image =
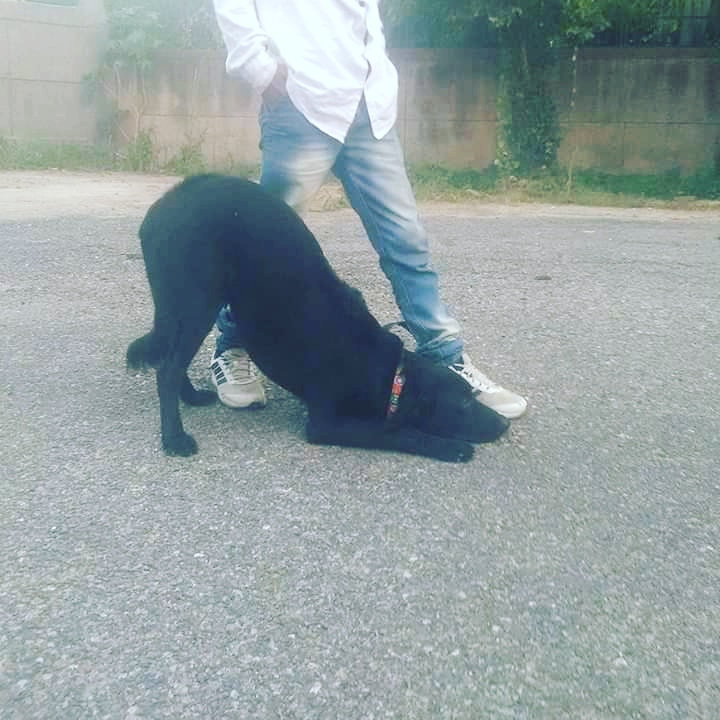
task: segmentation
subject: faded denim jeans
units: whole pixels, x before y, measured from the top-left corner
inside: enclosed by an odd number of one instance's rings
[[[260,115],[262,160],[261,184],[300,212],[320,188],[331,171],[341,181],[351,205],[358,214],[379,257],[380,266],[391,284],[395,299],[409,330],[417,342],[416,351],[446,366],[460,359],[463,348],[459,325],[450,315],[440,299],[437,273],[431,268],[427,236],[419,220],[415,198],[407,176],[402,149],[395,129],[380,140],[374,138],[364,101],[360,103],[357,115],[343,144],[311,125],[287,97],[270,108],[263,107]],[[232,347],[242,347],[242,338],[238,337],[230,308],[226,307],[219,312],[217,323],[220,334],[217,339],[217,353]]]

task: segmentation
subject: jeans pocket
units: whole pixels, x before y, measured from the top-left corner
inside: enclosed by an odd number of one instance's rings
[[[265,115],[274,113],[286,107],[288,104],[292,106],[292,102],[288,94],[286,94],[272,101],[262,100],[260,114]]]

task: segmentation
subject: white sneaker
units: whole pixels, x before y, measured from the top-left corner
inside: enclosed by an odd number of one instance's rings
[[[225,405],[232,408],[247,408],[264,407],[266,403],[266,396],[262,382],[255,366],[246,352],[241,349],[231,348],[218,355],[214,355],[210,367],[211,380],[217,389],[219,399]]]
[[[500,414],[509,419],[519,418],[527,410],[527,402],[525,398],[496,384],[476,367],[467,354],[463,352],[461,362],[455,363],[448,367],[462,377],[471,387],[478,401]]]

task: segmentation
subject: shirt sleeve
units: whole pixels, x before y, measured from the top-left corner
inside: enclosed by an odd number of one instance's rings
[[[214,0],[216,18],[227,49],[226,70],[230,76],[243,78],[260,94],[270,85],[278,66],[277,60],[269,51],[270,39],[260,25],[255,6],[254,0]]]

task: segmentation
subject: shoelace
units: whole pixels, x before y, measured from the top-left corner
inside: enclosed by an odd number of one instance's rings
[[[248,354],[243,351],[231,350],[227,350],[214,360],[219,364],[228,382],[235,383],[250,382],[255,379],[256,375],[253,364]]]
[[[496,391],[500,387],[480,371],[472,365],[468,366],[465,362],[453,364],[453,367],[459,375],[461,375],[471,386],[477,392],[489,392]]]

